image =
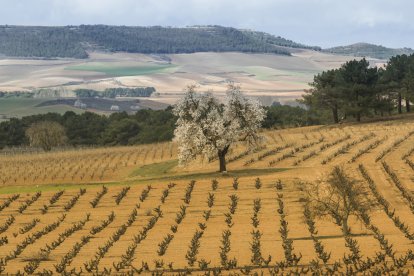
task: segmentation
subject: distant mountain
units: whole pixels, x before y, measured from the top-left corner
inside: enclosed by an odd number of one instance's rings
[[[0,29],[0,56],[39,58],[87,58],[89,51],[123,52],[153,54],[168,54],[206,52],[234,52],[257,53],[270,53],[282,55],[289,55],[301,49],[315,50],[335,54],[354,56],[364,56],[382,59],[387,59],[394,55],[414,53],[411,48],[393,49],[366,43],[359,43],[347,46],[342,46],[325,49],[315,46],[309,46],[263,32],[219,26],[196,26],[180,28],[155,26],[147,27],[96,25],[64,26],[55,27],[41,26],[16,26],[2,25]]]
[[[323,52],[344,55],[352,56],[369,57],[381,59],[388,59],[393,56],[397,55],[406,54],[408,55],[414,53],[414,50],[410,48],[401,48],[397,49],[389,48],[383,46],[366,43],[357,43],[351,45],[345,46],[341,46],[325,49],[323,49]]]
[[[218,26],[198,26],[182,28],[164,27],[138,27],[95,25],[67,26],[58,27],[10,26],[0,26],[0,53],[7,56],[26,57],[53,58],[57,57],[88,58],[87,50],[100,50],[114,52],[123,52],[153,54],[191,53],[198,52],[227,52],[232,51],[254,53],[271,53],[285,55],[291,55],[291,48],[302,48],[319,50],[320,48],[307,46],[279,37],[265,33]]]

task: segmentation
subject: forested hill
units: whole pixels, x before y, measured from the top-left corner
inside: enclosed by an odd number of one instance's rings
[[[393,56],[405,54],[408,55],[414,53],[414,50],[409,48],[401,48],[397,49],[389,48],[383,46],[366,43],[358,43],[346,46],[341,46],[325,49],[322,51],[336,54],[354,56],[365,57],[369,57],[381,59],[388,59]]]
[[[255,53],[272,53],[286,55],[290,55],[290,48],[307,48],[319,50],[320,48],[307,46],[279,37],[264,33],[219,26],[189,27],[183,28],[161,27],[137,27],[94,25],[51,27],[7,26],[0,26],[0,54],[8,56],[21,57],[36,57],[51,58],[55,57],[88,58],[87,50],[104,50],[112,52],[151,53],[161,54],[207,52],[224,52],[233,51]]]

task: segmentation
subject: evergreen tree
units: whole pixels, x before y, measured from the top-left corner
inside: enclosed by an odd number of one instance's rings
[[[345,95],[344,100],[346,107],[345,113],[355,116],[356,120],[360,122],[362,114],[363,115],[369,114],[369,110],[375,105],[376,97],[375,99],[376,86],[378,79],[378,70],[376,67],[372,68],[369,67],[369,63],[365,58],[359,61],[355,60],[346,62],[339,70],[344,82]]]
[[[387,88],[390,93],[395,99],[397,103],[397,109],[399,114],[403,113],[402,112],[402,104],[403,96],[407,96],[403,88],[403,81],[406,77],[407,68],[408,64],[408,55],[398,55],[391,58],[386,65],[386,69],[383,76],[383,82],[387,84]]]
[[[339,120],[339,110],[344,100],[344,95],[343,80],[339,70],[329,70],[323,72],[319,74],[314,77],[314,81],[310,83],[311,89],[306,91],[308,93],[304,97],[304,101],[320,108],[329,108],[332,113],[333,121],[338,124]]]

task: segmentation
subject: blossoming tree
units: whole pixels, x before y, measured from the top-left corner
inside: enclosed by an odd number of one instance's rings
[[[198,94],[195,85],[187,87],[186,94],[174,108],[174,113],[178,118],[175,133],[175,138],[179,146],[178,151],[179,163],[183,165],[201,155],[209,158],[218,157],[219,163],[219,172],[226,172],[226,156],[232,144],[241,141],[246,142],[250,147],[254,147],[257,143],[259,137],[258,132],[266,113],[258,101],[244,97],[241,92],[239,86],[230,83],[223,104],[210,93]]]

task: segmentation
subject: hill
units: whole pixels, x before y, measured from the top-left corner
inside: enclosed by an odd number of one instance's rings
[[[76,97],[76,91],[99,91],[103,95],[106,91],[120,88],[127,90],[145,87],[155,87],[155,92],[149,97],[140,97],[140,103],[152,109],[158,109],[174,103],[183,95],[183,89],[189,84],[197,84],[201,91],[212,90],[217,96],[223,96],[226,88],[226,82],[230,80],[240,84],[246,95],[257,97],[265,105],[271,105],[274,101],[286,104],[295,103],[295,99],[300,98],[315,74],[328,69],[337,68],[352,57],[329,54],[316,51],[300,49],[290,56],[283,55],[233,52],[225,53],[157,54],[90,52],[88,59],[61,58],[56,60],[21,58],[9,58],[0,60],[0,95],[12,92],[13,97],[0,97],[0,120],[15,117],[52,112],[64,113],[69,110],[84,113],[84,109],[66,105],[49,105],[56,97],[69,99]],[[46,96],[40,98],[24,98],[39,92]],[[97,111],[89,106],[88,111]],[[49,101],[48,105],[40,104]],[[379,61],[370,60],[374,63]]]
[[[12,57],[47,58],[70,58],[85,59],[89,57],[89,53],[94,51],[119,52],[150,54],[176,54],[206,52],[233,52],[256,53],[270,53],[289,56],[301,49],[312,50],[341,55],[356,56],[364,56],[381,59],[386,59],[399,54],[412,54],[414,50],[409,48],[394,49],[367,43],[361,43],[324,49],[318,46],[309,46],[281,37],[258,31],[219,26],[166,27],[156,26],[145,27],[139,26],[84,25],[76,26],[17,26],[1,25],[0,30],[0,55]]]
[[[327,69],[337,68],[352,57],[322,53],[318,51],[305,50],[299,49],[298,53],[292,53],[291,56],[270,54],[228,52],[224,53],[209,52],[205,53],[177,54],[150,54],[90,52],[88,59],[76,59],[62,58],[57,60],[5,59],[0,60],[0,91],[35,91],[39,89],[55,91],[61,91],[60,97],[65,97],[73,95],[73,91],[80,89],[90,89],[100,91],[116,88],[154,87],[156,91],[150,99],[156,101],[171,104],[181,97],[185,86],[194,83],[198,84],[201,90],[212,90],[216,93],[222,94],[226,88],[226,82],[230,80],[240,83],[246,94],[254,96],[267,96],[275,99],[269,99],[265,104],[270,104],[275,101],[291,100],[300,97],[307,85],[312,80],[314,75]]]
[[[229,27],[215,26],[200,26],[180,28],[153,26],[155,27],[139,27],[96,25],[64,26],[59,27],[19,26],[7,26],[0,26],[0,53],[7,56],[25,57],[53,58],[57,57],[88,58],[88,51],[101,50],[99,51],[157,54],[190,53],[199,52],[228,52],[232,51],[258,53],[271,53],[285,55],[290,55],[290,51],[287,47],[317,49],[317,47],[311,47],[288,40],[283,38],[260,32],[241,30]]]
[[[343,55],[362,57],[368,57],[380,59],[388,59],[394,56],[404,54],[408,55],[414,53],[414,50],[410,48],[400,48],[396,49],[384,47],[385,46],[371,44],[367,43],[358,43],[346,46],[341,46],[325,49],[323,49],[324,52],[329,53]]]

